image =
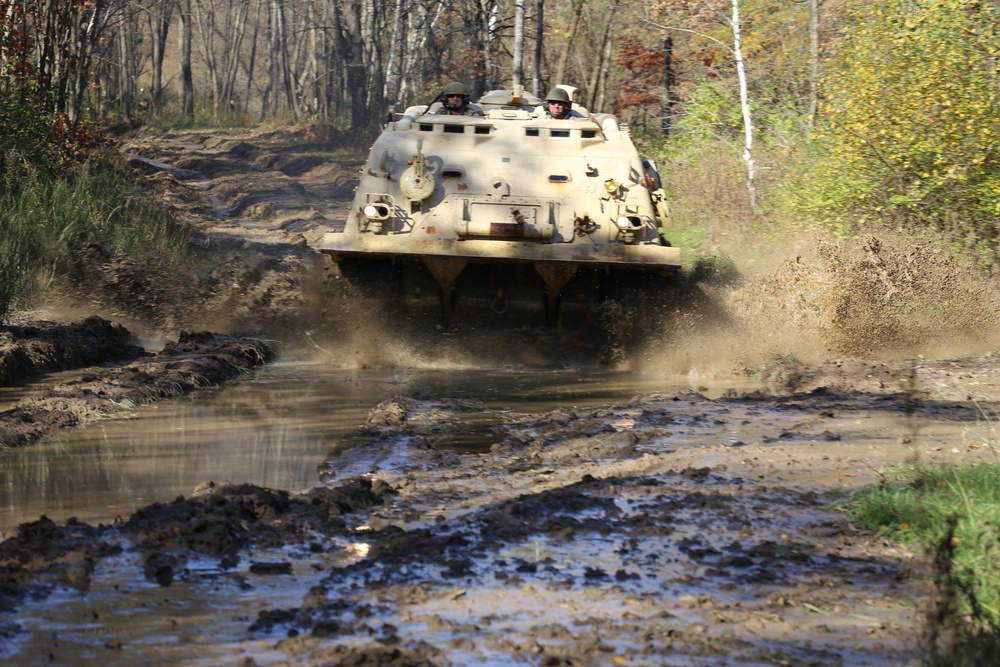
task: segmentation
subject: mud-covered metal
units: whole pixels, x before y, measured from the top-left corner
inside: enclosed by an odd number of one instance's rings
[[[555,120],[538,113],[542,100],[513,90],[490,91],[477,102],[483,116],[460,116],[428,113],[428,106],[412,106],[389,123],[372,147],[343,231],[326,234],[320,249],[342,264],[347,260],[391,260],[392,273],[399,274],[403,299],[441,303],[446,312],[465,301],[485,301],[494,312],[504,312],[510,303],[551,312],[567,301],[590,303],[601,301],[614,271],[669,272],[680,265],[680,252],[664,239],[669,212],[654,164],[639,155],[626,128],[611,114],[594,114],[575,106],[583,118]]]

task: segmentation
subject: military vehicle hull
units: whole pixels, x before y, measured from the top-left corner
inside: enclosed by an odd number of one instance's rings
[[[483,96],[483,116],[456,116],[427,113],[427,107],[412,107],[386,127],[372,147],[343,231],[326,234],[319,249],[333,258],[348,278],[386,282],[404,307],[437,312],[447,318],[467,310],[502,316],[515,313],[534,313],[556,321],[570,311],[588,308],[624,289],[640,274],[667,274],[680,265],[680,253],[663,238],[669,214],[654,166],[640,157],[629,136],[613,116],[585,114],[581,119],[561,120],[539,117],[529,108],[537,101],[504,90]]]

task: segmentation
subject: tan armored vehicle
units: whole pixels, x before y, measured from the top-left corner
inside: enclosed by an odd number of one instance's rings
[[[670,272],[680,265],[680,252],[660,236],[669,214],[654,164],[640,157],[627,132],[611,114],[593,114],[574,106],[581,118],[557,120],[535,113],[543,101],[516,90],[495,90],[484,95],[475,107],[482,116],[437,114],[426,106],[412,106],[388,124],[372,147],[343,231],[326,234],[320,249],[334,258],[346,278],[391,284],[402,308],[460,316],[467,313],[497,317],[528,312],[554,322],[613,297],[635,280]]]

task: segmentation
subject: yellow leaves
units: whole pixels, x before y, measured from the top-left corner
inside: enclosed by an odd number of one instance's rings
[[[987,54],[1000,51],[994,25],[1000,25],[1000,7],[982,4],[976,12],[963,11],[973,6],[972,0],[884,0],[878,3],[857,3],[852,11],[852,22],[837,53],[827,64],[816,136],[829,143],[830,170],[855,170],[841,178],[858,183],[870,182],[870,188],[854,191],[863,195],[878,188],[880,179],[896,192],[899,179],[906,183],[906,201],[916,204],[936,195],[962,192],[964,187],[973,188],[985,214],[1000,208],[1000,192],[994,192],[983,182],[998,171],[997,138],[1000,134],[1000,91],[996,86],[997,67]]]

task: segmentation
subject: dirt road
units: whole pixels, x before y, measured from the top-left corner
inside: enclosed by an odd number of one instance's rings
[[[326,665],[893,665],[916,664],[924,615],[935,597],[921,556],[853,527],[833,508],[844,492],[875,481],[887,465],[913,460],[952,460],[993,455],[989,423],[1000,407],[1000,356],[993,354],[998,307],[990,286],[958,270],[929,246],[902,250],[871,237],[853,248],[822,244],[810,255],[793,254],[762,273],[724,284],[691,282],[691,291],[714,306],[701,313],[676,313],[625,363],[662,372],[756,374],[760,389],[708,399],[698,393],[639,396],[626,404],[534,414],[500,411],[490,451],[461,454],[434,445],[468,427],[462,416],[479,407],[454,397],[402,396],[374,407],[362,430],[369,443],[325,464],[326,484],[301,496],[243,485],[207,485],[189,497],[147,508],[116,526],[26,524],[0,547],[0,609],[8,610],[61,586],[86,591],[95,573],[125,552],[138,561],[147,582],[164,587],[197,586],[201,575],[187,566],[191,559],[211,557],[225,576],[249,586],[307,568],[323,575],[298,605],[263,609],[247,622],[245,641],[226,650],[236,664]],[[232,334],[279,335],[283,331],[309,332],[317,320],[309,292],[317,279],[310,244],[337,220],[335,212],[350,197],[352,164],[287,135],[183,135],[136,138],[128,148],[148,187],[201,227],[205,245],[220,248],[220,264],[178,283],[150,318],[114,297],[113,285],[129,272],[105,265],[91,305],[114,320],[139,323],[146,337],[177,337],[179,328],[202,330],[206,313],[228,313],[210,338],[249,353],[233,366],[270,359],[271,346]],[[0,616],[0,639],[15,647],[21,630],[15,612]],[[123,340],[116,349],[124,373],[147,354]],[[112,661],[134,658],[127,639],[111,637],[107,645]],[[282,559],[256,563],[247,550],[285,546]],[[0,416],[41,420],[41,414],[16,406]],[[189,356],[218,359],[219,351],[190,349]],[[935,424],[962,425],[938,436]],[[73,661],[54,644],[53,659]],[[286,351],[305,343],[289,334]],[[112,324],[90,325],[119,336]]]

